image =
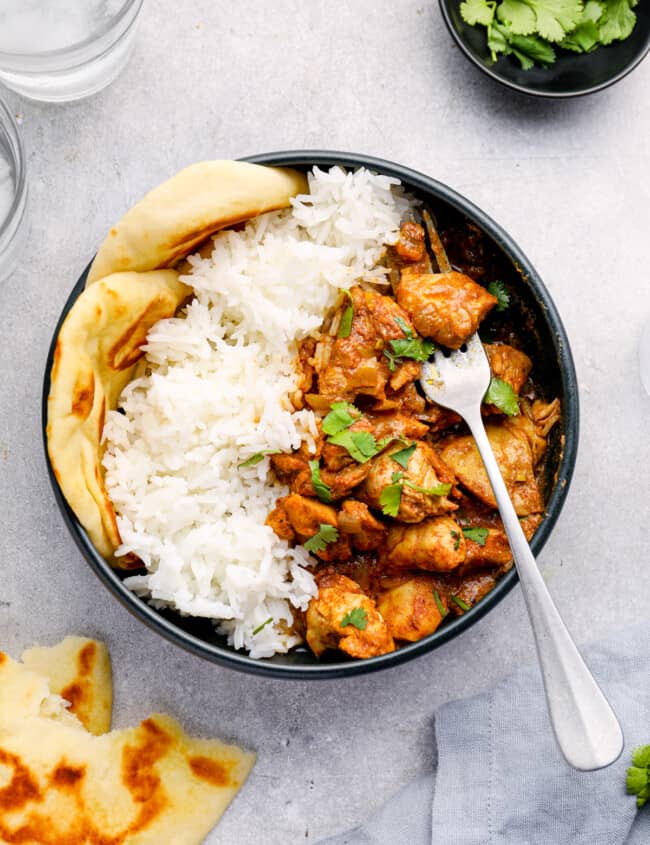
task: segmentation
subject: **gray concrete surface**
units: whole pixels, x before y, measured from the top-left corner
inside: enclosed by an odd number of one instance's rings
[[[147,2],[131,65],[110,89],[87,102],[55,107],[27,102],[2,92],[20,118],[29,156],[31,231],[21,268],[0,289],[3,323],[0,347],[0,646],[15,654],[35,641],[48,643],[72,632],[102,637],[110,646],[115,670],[115,722],[126,726],[156,709],[173,713],[193,731],[224,736],[256,749],[260,758],[252,777],[209,840],[212,845],[282,845],[312,841],[355,824],[414,776],[434,767],[433,718],[438,704],[483,689],[535,655],[519,589],[471,631],[432,654],[384,674],[315,684],[261,680],[209,665],[178,650],[134,620],[97,581],[72,543],[49,490],[41,446],[40,393],[46,352],[57,317],[73,283],[109,227],[145,191],[192,161],[288,148],[319,147],[361,151],[399,161],[438,177],[468,196],[508,229],[539,269],[557,303],[571,338],[581,387],[582,435],[576,474],[564,512],[540,560],[553,593],[576,638],[584,642],[647,616],[650,599],[647,541],[650,494],[650,405],[637,376],[636,346],[643,321],[650,318],[647,265],[650,194],[650,61],[614,88],[588,98],[565,102],[536,101],[503,90],[469,66],[449,39],[436,3],[353,0],[278,0],[270,4],[216,0]]]

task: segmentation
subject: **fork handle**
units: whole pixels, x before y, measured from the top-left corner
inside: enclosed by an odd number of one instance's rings
[[[615,714],[583,660],[556,607],[539,570],[512,503],[486,433],[479,411],[466,419],[475,440],[490,481],[510,545],[534,634],[551,723],[559,746],[569,764],[579,770],[594,770],[610,765],[620,756],[623,746],[623,734]]]

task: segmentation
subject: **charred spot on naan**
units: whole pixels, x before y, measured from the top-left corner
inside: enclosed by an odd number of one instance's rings
[[[114,370],[119,371],[127,369],[134,365],[143,355],[142,346],[146,343],[147,335],[155,323],[164,318],[174,314],[179,305],[175,300],[163,291],[155,299],[148,303],[144,310],[132,318],[130,323],[107,351],[107,363]]]
[[[237,761],[227,761],[219,762],[200,755],[188,758],[188,763],[193,773],[198,777],[216,786],[237,786],[238,782],[230,779],[230,774]]]
[[[73,391],[71,405],[71,413],[83,420],[87,419],[92,410],[95,394],[95,379],[93,370],[89,368],[85,371],[80,370]]]

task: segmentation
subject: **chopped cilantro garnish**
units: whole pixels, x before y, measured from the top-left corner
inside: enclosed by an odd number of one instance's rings
[[[355,627],[359,630],[363,631],[367,626],[368,619],[366,610],[362,607],[357,607],[350,611],[341,619],[340,626],[343,627],[350,625]]]
[[[379,496],[379,501],[382,506],[382,513],[388,516],[395,517],[399,511],[401,502],[402,490],[402,485],[401,481],[394,482],[390,485],[384,487]]]
[[[456,531],[452,530],[450,533],[452,538],[455,542],[454,543],[454,551],[458,551],[460,544],[460,533]]]
[[[328,442],[341,446],[346,449],[355,460],[360,463],[364,463],[377,454],[385,444],[378,444],[372,434],[366,431],[355,431],[343,430],[337,434],[328,438]]]
[[[332,500],[332,492],[329,486],[322,481],[320,474],[320,468],[318,460],[313,460],[308,462],[311,475],[311,479],[314,490],[318,498],[325,503],[330,503]]]
[[[492,404],[509,416],[514,416],[519,414],[519,407],[517,395],[510,384],[498,378],[493,376],[483,401],[488,404]]]
[[[450,598],[459,608],[465,612],[470,610],[470,605],[466,603],[463,599],[455,595],[451,595]]]
[[[335,402],[330,406],[331,410],[324,418],[322,422],[322,429],[324,434],[329,435],[334,435],[342,431],[350,426],[361,416],[361,412],[352,404],[345,402]]]
[[[480,546],[484,547],[489,533],[489,529],[482,527],[463,527],[462,532],[465,538],[476,543]]]
[[[413,337],[404,339],[392,340],[389,341],[392,351],[384,349],[383,354],[388,360],[389,371],[394,372],[397,364],[403,363],[400,359],[404,358],[419,361],[427,361],[435,349],[435,344],[431,341]]]
[[[442,618],[443,618],[448,614],[448,610],[443,603],[437,590],[434,590],[433,593],[435,602],[438,610]]]
[[[269,624],[273,622],[273,617],[269,617],[267,620],[255,628],[252,633],[253,635],[257,635],[259,633]]]
[[[496,307],[496,311],[499,312],[505,310],[510,304],[510,296],[503,282],[499,281],[493,281],[488,286],[487,291],[498,300]]]
[[[237,465],[237,469],[244,468],[254,466],[260,463],[266,456],[275,454],[279,454],[280,450],[276,450],[268,449],[256,453],[247,459]]]
[[[400,465],[403,469],[407,469],[409,460],[417,447],[417,443],[412,443],[412,444],[396,452],[391,453],[390,457]]]
[[[403,471],[392,472],[391,480],[391,484],[383,488],[380,494],[379,501],[382,506],[382,512],[386,515],[395,517],[399,511],[404,484],[415,491],[426,495],[435,496],[443,496],[448,494],[452,485],[442,483],[430,488],[425,488],[418,485],[405,478]]]
[[[383,349],[383,354],[388,360],[389,371],[394,372],[397,364],[402,363],[399,358],[407,358],[419,361],[426,361],[430,357],[436,347],[433,342],[429,340],[424,340],[415,336],[412,330],[401,317],[397,316],[394,320],[404,334],[404,338],[393,339],[388,342],[392,350]]]
[[[650,744],[636,748],[632,754],[632,760],[633,766],[627,769],[626,785],[628,794],[637,795],[637,805],[640,809],[650,798]]]
[[[424,488],[414,483],[407,479],[404,479],[403,483],[415,491],[430,496],[445,496],[450,492],[452,485],[449,483],[442,483],[430,488]]]
[[[352,297],[348,291],[343,291],[349,299],[350,303],[343,312],[339,326],[337,337],[343,339],[348,338],[351,332],[352,323],[354,315],[354,310]]]
[[[311,537],[303,543],[304,548],[309,552],[315,553],[323,551],[327,545],[335,542],[338,538],[338,530],[333,526],[329,524],[320,524],[318,531]]]

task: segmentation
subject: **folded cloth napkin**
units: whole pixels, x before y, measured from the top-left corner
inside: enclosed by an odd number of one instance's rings
[[[633,748],[650,743],[650,627],[633,627],[585,650],[586,659],[622,723],[626,744],[620,759],[608,768],[590,773],[577,772],[567,765],[556,746],[548,718],[539,669],[536,665],[516,672],[488,692],[443,706],[436,714],[438,761],[435,776],[424,777],[405,787],[364,825],[324,841],[319,845],[650,845],[650,804],[637,812],[635,798],[626,794],[625,779]]]

